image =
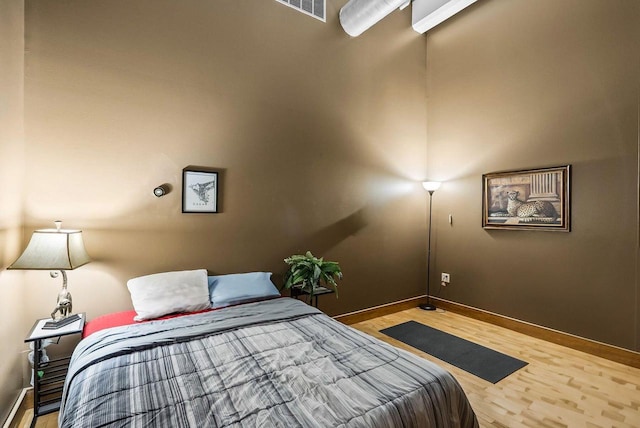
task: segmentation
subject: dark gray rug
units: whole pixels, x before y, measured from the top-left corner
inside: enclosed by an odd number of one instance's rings
[[[514,372],[528,364],[528,363],[477,344],[414,321],[409,321],[380,331],[387,335],[455,366],[494,384]]]

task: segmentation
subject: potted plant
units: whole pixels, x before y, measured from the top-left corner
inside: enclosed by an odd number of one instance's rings
[[[342,273],[339,264],[333,261],[326,261],[322,258],[316,258],[309,250],[303,255],[293,255],[283,260],[290,266],[284,276],[284,283],[283,288],[289,289],[293,288],[297,288],[302,292],[308,295],[309,303],[317,292],[319,287],[323,286],[336,292],[337,298],[337,286],[336,279],[342,279]]]

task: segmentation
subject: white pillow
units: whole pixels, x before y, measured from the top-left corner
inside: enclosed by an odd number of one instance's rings
[[[135,321],[148,320],[172,313],[181,312],[193,312],[210,308],[209,292],[207,274],[205,269],[198,270],[170,272],[148,275],[130,279],[127,283],[134,308],[137,314],[134,318]]]

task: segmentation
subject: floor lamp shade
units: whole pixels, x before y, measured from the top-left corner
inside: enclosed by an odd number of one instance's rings
[[[422,183],[422,184],[425,190],[431,192],[435,191],[439,189],[441,185],[441,182],[427,181],[426,181]]]

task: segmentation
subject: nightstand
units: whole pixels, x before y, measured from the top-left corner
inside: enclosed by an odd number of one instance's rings
[[[42,363],[41,358],[42,343],[46,339],[52,339],[82,333],[86,317],[86,313],[80,313],[80,319],[56,329],[44,329],[43,327],[50,318],[40,319],[35,322],[24,342],[34,342],[33,386],[34,390],[34,415],[31,426],[33,427],[38,416],[58,411],[61,403],[61,395],[71,356],[55,359],[51,359],[46,363]],[[39,376],[39,372],[44,373]]]
[[[317,308],[318,306],[318,295],[330,294],[335,293],[335,290],[325,287],[319,286],[314,287],[313,306]],[[302,288],[293,286],[295,287],[291,287],[291,297],[298,299],[298,297],[304,295],[308,296],[310,294],[308,290]]]

